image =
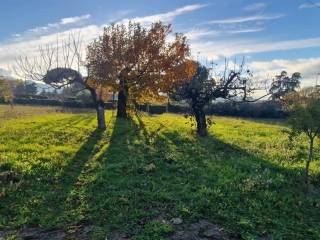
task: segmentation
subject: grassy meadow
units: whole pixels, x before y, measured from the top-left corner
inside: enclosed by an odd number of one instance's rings
[[[135,240],[160,239],[167,239],[174,230],[173,226],[157,220],[160,216],[167,219],[179,217],[186,223],[191,223],[203,218],[220,226],[233,237],[239,239],[320,239],[320,195],[319,164],[312,163],[312,189],[310,194],[304,195],[301,184],[304,165],[303,160],[308,156],[307,142],[301,137],[294,146],[289,145],[285,123],[218,117],[213,117],[215,124],[211,127],[209,136],[205,138],[195,137],[194,130],[183,116],[170,114],[150,116],[145,115],[135,116],[128,120],[117,120],[110,111],[106,113],[108,126],[106,131],[96,130],[95,113],[64,113],[53,108],[15,107],[17,117],[3,114],[11,109],[6,106],[0,106],[0,175],[5,172],[11,172],[11,178],[0,182],[0,230],[17,230],[25,226],[31,227],[36,226],[43,229],[60,228],[72,231],[72,227],[81,224],[91,224],[90,239],[103,239],[112,232],[120,232]]]

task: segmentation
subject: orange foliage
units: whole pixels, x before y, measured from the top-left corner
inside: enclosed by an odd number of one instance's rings
[[[167,93],[171,90],[173,85],[192,77],[196,71],[196,67],[189,59],[190,53],[186,38],[180,34],[175,34],[174,40],[168,42],[168,37],[172,32],[171,25],[165,25],[160,22],[152,24],[150,28],[143,27],[140,23],[129,23],[128,25],[122,24],[112,25],[104,29],[103,35],[93,42],[88,48],[88,62],[89,76],[95,79],[116,91],[125,91],[129,101],[141,103],[155,101],[163,101]]]

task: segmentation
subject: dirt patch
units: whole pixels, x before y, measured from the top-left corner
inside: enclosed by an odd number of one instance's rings
[[[39,228],[24,228],[14,232],[12,231],[0,231],[0,240],[3,240],[7,237],[14,236],[14,239],[29,240],[90,240],[90,235],[94,230],[94,226],[87,224],[83,224],[81,225],[72,226],[65,230],[59,229],[43,230]],[[175,219],[167,220],[163,219],[163,217],[159,217],[159,220],[167,224],[171,224],[175,230],[168,238],[172,240],[235,240],[238,238],[231,237],[220,227],[206,220],[201,220],[195,223],[190,224],[186,224],[179,220]],[[108,240],[130,240],[130,237],[120,232],[114,232],[105,237]]]
[[[224,229],[206,220],[201,220],[198,222],[186,225],[178,226],[176,227],[177,231],[176,230],[170,238],[170,239],[175,240],[228,240],[235,239],[230,237],[225,233]]]
[[[15,172],[10,170],[11,171],[6,171],[0,172],[0,184],[3,183],[1,184],[6,184],[19,182],[21,177],[20,177],[18,173]]]
[[[47,230],[43,230],[39,228],[24,228],[17,231],[0,231],[0,240],[3,240],[7,238],[11,239],[28,240],[89,240],[90,238],[90,234],[93,228],[93,226],[87,225],[81,225],[77,226],[73,226],[68,228],[68,230],[56,229]]]
[[[159,216],[154,220],[162,222],[166,224],[170,224],[175,230],[171,235],[167,236],[168,239],[175,240],[237,240],[237,238],[229,236],[222,228],[206,220],[201,220],[195,223],[189,224],[184,223],[181,218],[172,218],[171,220],[167,220],[167,218],[163,216]],[[130,240],[131,238],[125,235],[118,232],[116,232],[107,236],[107,240]]]

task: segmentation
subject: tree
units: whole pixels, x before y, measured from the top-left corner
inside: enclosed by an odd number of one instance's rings
[[[31,95],[36,95],[38,91],[37,88],[37,84],[34,82],[29,82],[31,83],[26,83],[25,88],[25,90],[26,94]]]
[[[283,97],[282,104],[284,108],[284,110],[288,112],[289,114],[293,111],[295,107],[302,105],[304,106],[309,104],[319,99],[320,97],[320,88],[318,87],[307,87],[295,92],[291,92],[287,94]]]
[[[83,90],[88,90],[90,93],[96,109],[98,126],[99,129],[106,129],[105,116],[105,105],[106,97],[108,92],[108,88],[98,81],[89,77],[84,77],[77,71],[70,68],[55,68],[48,71],[43,78],[43,82],[57,89],[77,83],[83,86]]]
[[[13,88],[13,91],[15,96],[28,95],[36,95],[38,91],[37,88],[37,84],[34,82],[24,82],[20,80],[17,80]]]
[[[320,131],[320,96],[318,91],[314,92],[310,88],[306,91],[303,91],[299,93],[295,94],[295,100],[291,106],[290,111],[289,122],[291,129],[290,138],[294,137],[301,134],[305,134],[309,140],[309,155],[306,161],[305,173],[305,177],[304,181],[308,192],[309,188],[309,172],[310,164],[314,159],[314,141],[316,137],[319,137]],[[289,100],[292,101],[292,95]]]
[[[62,100],[71,99],[75,99],[77,95],[85,91],[82,89],[84,88],[83,85],[78,82],[76,82],[74,83],[69,85],[63,88],[61,92],[60,90],[59,96]],[[90,99],[91,101],[93,100],[91,99]],[[87,90],[86,92],[88,92]]]
[[[65,42],[61,42],[57,41],[56,45],[48,45],[44,47],[39,46],[39,55],[33,58],[23,57],[18,58],[14,70],[19,77],[19,75],[25,78],[43,82],[51,87],[55,89],[62,89],[65,87],[75,84],[82,86],[83,87],[77,91],[87,90],[90,92],[97,114],[98,129],[106,129],[104,104],[105,102],[105,93],[109,89],[105,87],[105,83],[95,79],[88,75],[83,77],[80,71],[81,66],[86,65],[82,59],[81,50],[81,37],[73,34],[70,34]]]
[[[209,72],[207,68],[198,64],[197,71],[190,81],[187,81],[182,84],[178,85],[175,90],[171,96],[175,101],[187,100],[192,110],[192,114],[193,114],[196,120],[197,124],[197,133],[201,136],[207,135],[207,122],[204,110],[204,106],[209,103],[209,102],[212,97],[212,91],[214,87],[214,81],[209,78]]]
[[[13,107],[13,93],[10,85],[9,80],[5,79],[5,78],[0,76],[0,99],[5,102],[9,102]]]
[[[75,98],[78,102],[79,101],[83,103],[91,104],[93,103],[91,95],[89,91],[80,91],[82,92],[78,92],[75,96]]]
[[[209,69],[199,63],[195,63],[197,70],[195,74],[191,79],[187,79],[180,84],[178,84],[172,89],[171,98],[178,101],[185,100],[189,103],[191,110],[191,116],[194,116],[197,124],[197,132],[199,136],[207,136],[207,121],[204,108],[208,103],[218,98],[221,98],[226,100],[239,101],[237,98],[241,97],[240,101],[246,101],[247,95],[254,90],[250,87],[251,72],[248,70],[244,71],[244,61],[237,69],[236,66],[233,70],[229,70],[227,61],[226,60],[224,72],[220,76],[216,76],[216,78],[210,77]]]
[[[103,34],[88,47],[88,63],[89,75],[96,79],[105,83],[118,93],[117,116],[123,118],[127,118],[127,109],[128,103],[136,104],[141,103],[149,99],[155,99],[168,92],[173,84],[182,80],[190,76],[194,73],[194,69],[188,60],[189,52],[189,47],[184,36],[180,34],[176,34],[174,40],[169,42],[168,37],[172,32],[171,25],[165,25],[160,22],[152,24],[149,28],[144,27],[139,23],[130,23],[126,24],[114,24],[108,27],[104,28]]]
[[[300,86],[301,74],[298,72],[293,73],[291,77],[290,77],[286,71],[281,71],[280,75],[276,75],[274,80],[273,81],[269,90],[269,92],[271,95],[271,99],[274,101],[281,101],[285,95],[291,92],[295,92],[299,87]]]

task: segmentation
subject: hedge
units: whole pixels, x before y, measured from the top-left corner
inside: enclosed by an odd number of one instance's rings
[[[240,117],[263,118],[285,118],[286,114],[281,108],[279,104],[269,101],[261,101],[263,102],[247,103],[241,103],[223,102],[215,103],[211,104],[205,108],[206,114],[210,115],[233,116]],[[70,101],[62,101],[50,99],[17,98],[13,100],[15,104],[39,105],[46,106],[58,106],[72,108],[94,108],[94,105],[91,103],[86,103],[79,101],[74,100]],[[189,107],[181,105],[175,105],[169,104],[168,106],[164,105],[149,105],[149,111],[147,105],[138,105],[138,110],[140,111],[147,112],[147,109],[150,114],[162,114],[166,112],[184,114],[190,112]],[[115,105],[115,102],[108,102],[104,105],[106,109],[114,109]],[[4,101],[0,101],[0,103]]]

